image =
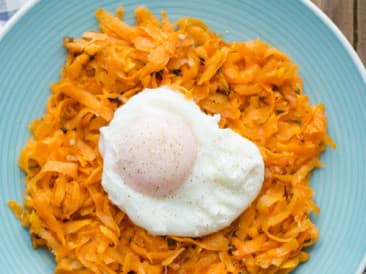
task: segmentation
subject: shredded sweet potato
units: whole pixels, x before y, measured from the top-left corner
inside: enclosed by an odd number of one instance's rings
[[[312,200],[313,192],[308,181],[312,170],[321,166],[319,156],[327,145],[335,146],[326,133],[326,120],[323,104],[312,106],[303,92],[302,82],[296,67],[285,54],[258,40],[246,42],[225,42],[201,21],[193,18],[182,18],[175,25],[170,22],[165,12],[161,13],[162,20],[157,19],[146,7],[138,7],[135,12],[137,26],[131,26],[121,20],[124,13],[120,7],[116,17],[101,8],[96,13],[101,32],[87,32],[79,39],[65,37],[64,42],[68,54],[59,82],[52,85],[46,112],[42,118],[31,123],[30,128],[33,135],[20,154],[19,164],[26,174],[23,210],[16,202],[9,202],[10,207],[30,232],[34,247],[47,246],[55,256],[56,266],[55,273],[190,273],[288,273],[310,257],[304,249],[317,241],[318,231],[309,217],[310,212],[318,213],[319,209]],[[110,121],[115,110],[144,88],[154,88],[163,85],[175,86],[198,104],[205,113],[221,115],[220,126],[230,128],[256,143],[260,149],[265,162],[265,181],[259,196],[235,222],[221,231],[202,238],[184,238],[172,236],[152,236],[132,223],[123,212],[111,204],[101,185],[102,160],[98,150],[99,129]]]

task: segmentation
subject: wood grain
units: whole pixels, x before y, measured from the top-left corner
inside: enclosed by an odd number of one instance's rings
[[[353,46],[357,52],[365,66],[366,63],[366,0],[310,0],[314,3],[328,15],[344,34],[349,41]]]
[[[340,29],[344,34],[351,44],[354,45],[354,0],[312,0],[316,5],[325,12]],[[359,0],[364,2],[364,0]]]
[[[357,0],[357,27],[356,31],[357,37],[355,47],[356,48],[359,55],[365,66],[366,64],[366,1],[364,0]]]

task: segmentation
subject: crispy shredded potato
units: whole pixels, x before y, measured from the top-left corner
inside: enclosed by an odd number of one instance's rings
[[[26,174],[25,185],[24,208],[12,201],[8,204],[25,227],[29,228],[34,247],[47,246],[55,256],[56,266],[55,273],[220,273],[288,273],[309,257],[304,248],[317,242],[318,232],[308,215],[319,210],[312,200],[313,192],[308,182],[312,169],[322,166],[318,158],[327,145],[335,146],[326,133],[326,119],[323,105],[312,106],[303,92],[302,82],[296,67],[285,54],[258,40],[247,42],[225,42],[201,21],[193,18],[182,18],[175,25],[169,21],[165,12],[161,13],[162,20],[157,19],[146,7],[138,7],[135,12],[137,26],[131,26],[121,20],[125,11],[119,7],[116,17],[101,8],[96,13],[101,32],[87,32],[80,38],[65,37],[63,42],[68,54],[59,82],[51,86],[52,93],[48,101],[46,112],[42,118],[31,123],[30,128],[33,135],[21,152],[19,164]],[[135,94],[146,88],[152,88],[169,84],[194,100],[205,113],[221,115],[220,127],[232,129],[256,143],[265,161],[265,180],[259,196],[243,214],[226,229],[202,238],[184,238],[172,236],[152,236],[132,223],[125,214],[111,203],[101,185],[102,160],[98,150],[99,128],[108,124],[115,110]]]

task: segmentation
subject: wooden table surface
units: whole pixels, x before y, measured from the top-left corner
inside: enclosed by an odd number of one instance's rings
[[[325,12],[339,28],[344,34],[348,40],[353,46],[362,60],[364,65],[366,65],[366,0],[310,0],[313,2]]]

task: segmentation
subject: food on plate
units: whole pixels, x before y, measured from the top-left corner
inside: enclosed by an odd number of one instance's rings
[[[102,184],[110,200],[127,214],[134,223],[146,229],[150,234],[198,237],[215,232],[231,224],[254,199],[261,188],[264,176],[264,164],[258,148],[250,141],[229,129],[219,129],[215,117],[204,114],[194,102],[178,92],[167,87],[162,87],[157,89],[145,90],[134,96],[124,105],[117,109],[110,124],[100,130],[101,134],[99,144],[100,152],[103,158],[103,167]]]
[[[323,104],[311,105],[304,93],[301,79],[294,64],[284,53],[259,40],[229,43],[213,32],[198,18],[182,18],[174,25],[163,11],[160,20],[144,7],[135,9],[136,27],[123,22],[123,9],[118,9],[116,17],[101,8],[96,13],[101,32],[87,31],[79,38],[65,37],[63,42],[68,52],[59,82],[51,85],[52,92],[47,103],[46,114],[29,124],[32,135],[19,156],[19,164],[26,174],[23,208],[12,200],[9,205],[25,227],[29,228],[34,248],[45,246],[55,255],[56,273],[287,273],[310,257],[304,248],[316,243],[319,233],[310,218],[310,212],[320,212],[312,200],[314,194],[309,181],[312,170],[321,166],[319,158],[322,151],[329,145],[335,146],[326,133],[326,119]],[[258,148],[264,163],[264,180],[258,195],[252,202],[258,186],[234,205],[250,203],[249,207],[232,222],[220,230],[201,237],[191,237],[197,232],[186,230],[187,236],[167,235],[153,235],[165,231],[157,229],[150,233],[133,222],[139,223],[113,203],[128,210],[126,201],[118,201],[108,178],[114,174],[104,166],[103,161],[112,161],[109,138],[114,138],[113,127],[117,119],[128,119],[127,108],[145,97],[145,88],[155,89],[168,86],[178,94],[169,96],[165,87],[155,91],[154,96],[160,93],[159,101],[176,96],[193,100],[204,114],[194,122],[186,124],[181,122],[192,114],[190,110],[179,116],[169,115],[179,111],[174,105],[166,115],[167,106],[161,106],[148,117],[141,111],[141,122],[154,134],[152,123],[164,130],[171,123],[176,124],[169,133],[173,139],[183,134],[181,140],[183,165],[167,189],[146,188],[146,180],[133,170],[134,164],[127,167],[133,173],[125,175],[127,184],[135,190],[160,199],[184,187],[181,183],[191,175],[188,170],[195,169],[200,160],[201,142],[192,127],[216,121],[223,132],[233,131],[238,134],[206,135],[204,142],[214,151],[228,152],[232,143],[223,149],[209,143],[216,138],[239,138],[240,134],[256,146],[242,138],[252,152]],[[212,188],[200,202],[205,203],[215,196],[225,200],[227,190],[219,194]],[[221,174],[223,182],[209,182],[225,184],[238,172],[236,168]],[[235,165],[234,158],[253,155],[249,153],[229,158],[230,162],[211,166],[219,169]],[[145,213],[140,201],[129,204],[145,221]],[[225,213],[234,218],[238,212],[229,199]],[[131,124],[130,138],[145,134]],[[160,176],[172,176],[167,170],[162,173],[145,174],[158,180]],[[122,161],[145,152],[136,150],[133,154],[115,158]],[[218,217],[215,221],[212,231],[220,228]],[[111,201],[102,184],[102,176],[108,180],[103,183],[111,197]],[[164,213],[158,207],[154,216]],[[174,226],[172,232],[178,232],[182,228]],[[255,163],[260,167],[260,160],[255,156]],[[235,192],[230,198],[238,199]]]

